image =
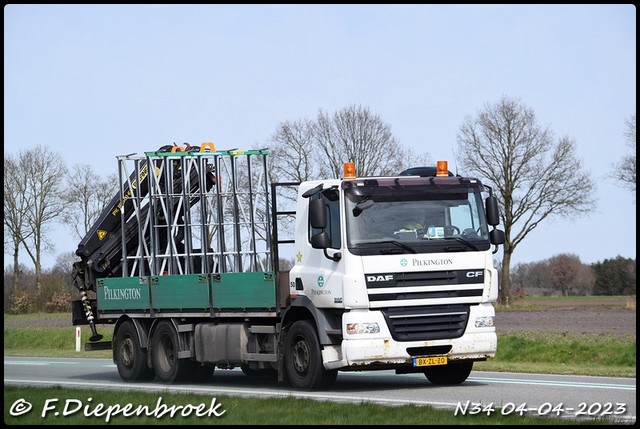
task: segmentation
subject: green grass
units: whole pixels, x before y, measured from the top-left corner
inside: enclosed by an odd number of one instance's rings
[[[15,314],[4,314],[4,320],[15,321],[32,321],[36,320],[40,321],[45,320],[63,320],[68,321],[71,326],[71,315],[68,313],[47,313],[37,312],[39,313]]]
[[[101,358],[112,357],[111,350],[104,350],[88,352],[84,350],[84,344],[88,342],[91,332],[88,327],[81,328],[81,351],[76,353],[75,327],[63,328],[58,327],[53,328],[36,327],[38,328],[4,328],[4,355],[23,356],[73,357]],[[99,327],[98,332],[104,336],[103,340],[108,341],[112,339],[113,329],[111,325],[107,327]]]
[[[497,360],[512,362],[522,361],[536,363],[570,363],[577,366],[590,365],[635,367],[636,359],[636,346],[635,335],[611,335],[567,333],[547,333],[541,334],[525,333],[505,334],[499,334],[499,345]]]
[[[561,374],[590,375],[597,376],[636,377],[636,336],[631,334],[613,334],[607,335],[583,333],[549,333],[511,332],[509,333],[498,333],[498,345],[496,357],[485,362],[474,363],[474,370]]]
[[[78,389],[17,387],[5,386],[4,391],[5,399],[4,418],[5,424],[42,425],[86,425],[109,424],[132,425],[172,424],[221,425],[380,425],[459,425],[501,424],[508,425],[598,425],[611,424],[612,420],[598,420],[580,421],[564,419],[523,416],[513,413],[503,416],[499,408],[487,414],[458,413],[454,410],[435,409],[429,406],[386,406],[370,403],[348,404],[291,397],[287,398],[250,399],[238,397],[164,393],[160,395],[148,393],[83,390]],[[25,400],[32,405],[31,411],[19,416],[11,415],[9,411],[20,409]],[[114,412],[130,405],[127,416]],[[141,410],[139,417],[135,410]],[[171,410],[176,410],[172,417]]]

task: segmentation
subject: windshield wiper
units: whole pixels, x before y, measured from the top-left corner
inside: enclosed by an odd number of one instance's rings
[[[454,240],[465,245],[466,246],[476,251],[480,250],[472,243],[460,237],[445,237],[445,240]],[[459,251],[460,249],[459,247],[455,246],[449,246],[444,248],[447,251]]]
[[[417,251],[411,247],[399,241],[390,239],[388,240],[384,240],[369,242],[372,244],[384,244],[388,243],[396,245],[404,249],[413,254],[417,253]],[[382,249],[381,252],[382,254]]]

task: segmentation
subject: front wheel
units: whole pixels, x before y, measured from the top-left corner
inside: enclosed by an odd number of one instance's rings
[[[186,381],[191,381],[195,375],[197,369],[196,362],[189,359],[178,359],[179,345],[178,334],[172,323],[168,320],[164,320],[159,323],[153,335],[151,352],[152,356],[153,367],[159,380],[166,383]]]
[[[437,385],[454,385],[463,383],[469,376],[473,366],[473,361],[465,361],[461,362],[453,362],[443,366],[434,366],[429,368],[424,371],[425,375],[430,382]]]
[[[326,370],[323,365],[322,359],[321,348],[318,337],[314,328],[310,322],[306,320],[301,320],[293,323],[287,334],[285,342],[285,371],[288,381],[295,389],[308,390],[331,387],[334,383],[337,377],[337,370]]]
[[[124,381],[147,381],[154,378],[155,372],[147,366],[147,351],[141,347],[137,331],[133,322],[128,319],[120,325],[116,334],[113,347],[114,358],[119,374]]]

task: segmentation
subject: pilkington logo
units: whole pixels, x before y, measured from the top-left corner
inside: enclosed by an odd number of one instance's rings
[[[452,259],[421,259],[413,258],[412,261],[412,266],[441,266],[454,264]]]
[[[141,299],[141,293],[139,289],[132,288],[120,289],[110,289],[105,286],[104,289],[104,296],[106,300],[124,300]]]

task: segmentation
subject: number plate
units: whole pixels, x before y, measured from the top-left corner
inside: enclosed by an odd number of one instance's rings
[[[418,357],[413,359],[413,366],[416,367],[426,366],[445,365],[449,362],[447,356],[437,356],[435,357]]]

